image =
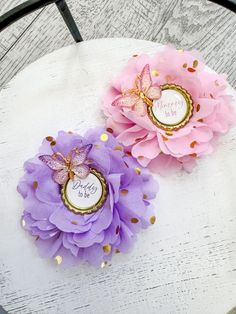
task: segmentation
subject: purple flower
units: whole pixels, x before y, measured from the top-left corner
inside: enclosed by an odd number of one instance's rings
[[[148,170],[140,167],[133,157],[126,154],[113,136],[100,127],[88,131],[84,137],[74,134],[60,131],[56,139],[47,136],[40,148],[39,154],[25,163],[25,173],[18,186],[19,193],[23,196],[25,208],[23,215],[24,227],[30,234],[36,237],[36,244],[42,257],[54,257],[59,264],[70,265],[85,261],[95,266],[100,266],[103,262],[111,259],[113,253],[128,252],[132,246],[137,233],[155,222],[154,212],[150,200],[154,199],[158,190],[158,184],[153,179]],[[74,147],[81,147],[89,144],[93,145],[88,154],[88,158],[91,162],[91,167],[102,173],[107,183],[108,195],[102,207],[94,213],[82,215],[70,211],[63,202],[61,196],[61,186],[53,180],[53,170],[38,158],[42,154],[52,155],[59,152],[66,157]]]

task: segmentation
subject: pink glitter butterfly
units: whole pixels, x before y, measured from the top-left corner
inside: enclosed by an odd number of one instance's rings
[[[152,106],[152,100],[159,99],[161,95],[161,91],[160,87],[152,86],[152,80],[150,72],[150,68],[148,64],[146,64],[143,69],[140,75],[138,75],[136,79],[134,84],[134,88],[126,91],[123,95],[114,100],[112,104],[114,106],[126,107],[131,108],[135,111],[141,116],[143,116],[147,113],[146,106],[148,105]]]
[[[80,148],[76,148],[72,149],[67,157],[64,157],[61,153],[57,152],[52,155],[45,155],[39,156],[39,159],[47,165],[50,169],[54,170],[53,177],[55,182],[62,185],[66,183],[68,179],[72,179],[76,176],[82,179],[86,178],[90,172],[90,169],[88,165],[92,161],[87,160],[87,156],[90,151],[92,147],[91,143]]]

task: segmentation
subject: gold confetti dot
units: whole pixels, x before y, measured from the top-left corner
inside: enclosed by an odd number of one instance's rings
[[[198,65],[198,60],[194,60],[193,63],[193,68],[196,68]]]
[[[26,224],[25,220],[23,219],[21,219],[21,226],[24,228]]]
[[[187,63],[184,63],[183,66],[183,68],[187,68]]]
[[[54,139],[50,144],[51,146],[55,146],[56,145],[56,141]]]
[[[123,150],[121,146],[116,146],[115,145],[114,150],[118,151],[122,151]]]
[[[101,146],[97,144],[96,144],[93,146],[97,149],[99,149]]]
[[[108,139],[108,135],[106,133],[102,133],[104,134],[101,134],[100,139],[101,141],[106,142]]]
[[[164,141],[168,141],[168,138],[162,135],[163,142]]]
[[[168,136],[172,136],[174,134],[172,132],[168,131],[164,133]]]
[[[198,104],[196,108],[196,111],[199,112],[200,110],[200,104]]]
[[[103,246],[103,251],[106,253],[110,253],[111,249],[111,245],[108,244]]]
[[[144,160],[144,156],[138,156],[138,159],[142,160],[143,158]]]
[[[59,266],[62,262],[62,257],[59,255],[58,255],[54,258],[56,262]]]
[[[155,224],[156,220],[156,217],[155,216],[151,216],[150,218],[150,222],[151,224]]]
[[[106,128],[107,132],[112,133],[114,132],[112,128],[107,128],[107,130]]]
[[[197,154],[195,153],[190,154],[191,157],[197,157]]]
[[[76,221],[71,221],[71,224],[76,225],[78,225],[78,222]]]
[[[116,248],[115,253],[119,254],[117,253],[120,253],[120,251],[121,250],[117,249]]]
[[[53,141],[53,137],[52,136],[48,136],[47,135],[46,140],[50,142]]]
[[[38,187],[38,182],[36,181],[34,181],[32,185],[33,189],[37,189]]]
[[[148,199],[148,196],[145,194],[143,194],[143,198],[144,200]]]
[[[139,219],[135,218],[131,218],[131,222],[135,224],[139,222]]]
[[[196,70],[194,68],[188,67],[187,69],[190,73],[194,73]]]
[[[135,169],[136,174],[140,175],[141,173],[141,169],[137,167]]]
[[[101,263],[101,268],[103,268],[107,265],[107,261],[105,261]]]
[[[194,148],[197,143],[196,141],[193,141],[190,145],[191,148]]]
[[[122,195],[125,196],[128,194],[128,190],[126,189],[122,189],[121,192]]]
[[[159,72],[156,70],[152,70],[152,72],[151,72],[153,76],[159,76]]]

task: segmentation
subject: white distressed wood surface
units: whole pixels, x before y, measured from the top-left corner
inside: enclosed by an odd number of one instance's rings
[[[228,73],[229,81],[234,88],[236,87],[236,15],[226,9],[206,0],[87,0],[66,0],[85,40],[104,37],[129,37],[149,40],[166,44],[171,43],[180,48],[201,50],[208,63],[215,71]],[[0,86],[4,87],[17,72],[40,57],[56,49],[73,43],[73,39],[65,25],[55,5],[51,5],[22,19],[5,30],[0,35]],[[0,15],[25,0],[0,0]]]
[[[47,260],[40,259],[33,241],[21,227],[19,222],[23,207],[23,201],[16,191],[16,185],[23,172],[23,162],[35,154],[43,138],[48,135],[55,135],[61,129],[84,133],[86,129],[105,122],[100,112],[100,102],[101,96],[109,82],[120,70],[131,56],[142,52],[155,53],[160,46],[153,42],[123,39],[106,39],[85,42],[61,49],[40,59],[18,74],[0,93],[0,218],[0,304],[10,313],[67,314],[71,313],[92,314],[144,314],[224,314],[236,305],[236,189],[236,128],[232,129],[228,134],[220,139],[218,148],[214,154],[199,161],[197,168],[190,174],[182,172],[167,178],[156,176],[161,186],[159,195],[154,202],[158,219],[156,224],[140,234],[133,253],[125,255],[117,254],[110,265],[103,269],[96,269],[86,266],[64,269]]]

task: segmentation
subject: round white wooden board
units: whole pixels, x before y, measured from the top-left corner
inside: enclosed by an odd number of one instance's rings
[[[132,55],[143,53],[154,53],[161,47],[157,43],[128,39],[103,39],[85,42],[58,50],[33,63],[17,75],[0,93],[0,218],[0,304],[11,313],[38,313],[43,314],[58,313],[109,314],[114,313],[157,314],[224,314],[236,304],[236,258],[235,251],[236,229],[236,129],[231,129],[229,133],[220,139],[218,149],[210,156],[199,160],[198,165],[191,174],[180,172],[167,178],[157,177],[161,186],[159,195],[155,201],[158,220],[155,225],[139,235],[135,248],[131,254],[125,255],[117,254],[110,265],[103,269],[94,269],[86,265],[68,269],[64,269],[47,260],[40,259],[33,241],[20,226],[20,218],[23,208],[23,201],[16,191],[16,186],[23,173],[23,164],[25,160],[35,155],[43,138],[48,135],[56,135],[58,130],[71,130],[83,134],[88,128],[104,124],[104,119],[100,111],[101,96],[112,78],[118,73]]]

